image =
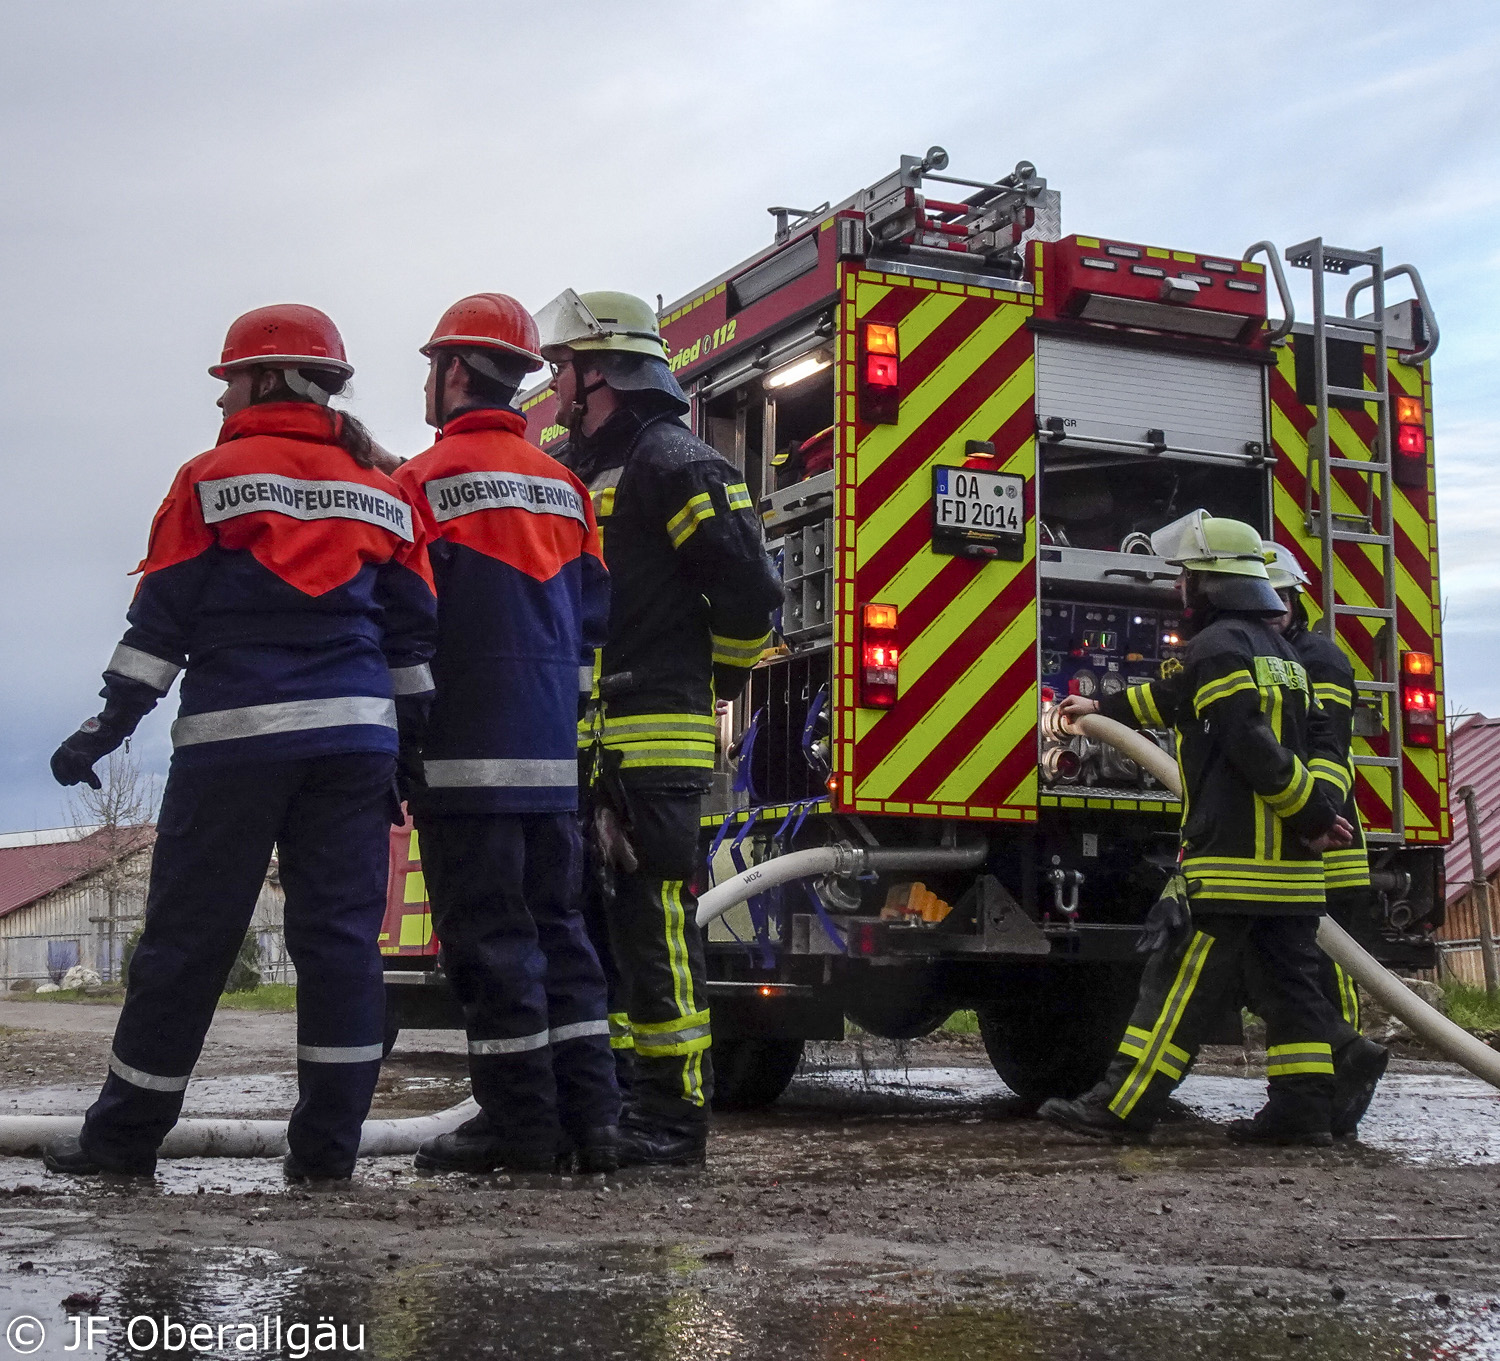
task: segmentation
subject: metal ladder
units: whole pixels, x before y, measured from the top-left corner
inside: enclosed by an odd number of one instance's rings
[[[1321,541],[1322,617],[1316,627],[1337,642],[1337,619],[1352,616],[1381,620],[1375,639],[1378,677],[1356,681],[1356,698],[1375,698],[1388,716],[1389,756],[1353,755],[1355,766],[1388,768],[1391,773],[1391,831],[1368,833],[1369,841],[1404,840],[1403,734],[1399,690],[1400,649],[1398,640],[1391,401],[1388,382],[1384,288],[1386,276],[1382,248],[1360,251],[1329,247],[1319,237],[1286,249],[1288,264],[1311,271],[1313,308],[1312,332],[1317,421],[1311,435],[1304,507],[1306,530]],[[1358,606],[1339,603],[1335,595],[1336,544],[1342,541],[1378,547],[1384,593],[1378,606]],[[1376,406],[1377,432],[1370,460],[1336,457],[1330,444],[1329,399],[1344,398]],[[1343,332],[1338,338],[1372,345],[1376,354],[1374,391],[1330,385],[1328,373],[1328,331]],[[1366,319],[1327,315],[1326,275],[1347,275],[1366,267],[1372,274],[1358,286],[1373,288],[1373,315]],[[1352,513],[1333,510],[1333,474],[1335,469],[1350,471],[1364,480],[1364,507]]]

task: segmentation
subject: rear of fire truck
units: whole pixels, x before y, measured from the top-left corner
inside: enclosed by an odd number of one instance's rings
[[[1151,555],[1149,533],[1195,507],[1248,521],[1294,550],[1310,576],[1309,612],[1351,655],[1360,681],[1354,759],[1375,884],[1358,933],[1388,965],[1428,964],[1442,905],[1440,846],[1449,838],[1428,367],[1436,330],[1416,270],[1312,240],[1284,254],[1312,274],[1313,315],[1296,325],[1279,250],[1261,241],[1239,257],[1061,234],[1059,197],[1027,162],[995,183],[952,177],[937,147],[844,203],[805,213],[778,208],[772,245],[661,314],[670,363],[692,400],[692,427],[743,472],[787,589],[776,638],[721,727],[721,764],[705,814],[701,889],[758,861],[822,845],[906,852],[899,870],[791,882],[736,907],[708,928],[716,1071],[725,1104],[758,1105],[783,1091],[808,1039],[842,1037],[846,1019],[882,1037],[915,1038],[972,1007],[996,1070],[1024,1098],[1077,1094],[1103,1071],[1136,991],[1138,925],[1175,857],[1179,803],[1133,763],[1082,738],[1050,738],[1039,721],[1063,694],[1101,695],[1154,676],[1184,645],[1171,566]],[[396,977],[432,962],[418,856],[403,839],[393,871],[388,950]],[[526,402],[532,437],[554,448],[563,438],[547,391]],[[1326,307],[1330,275],[1354,285],[1341,313]],[[1418,298],[1387,306],[1386,285],[1403,274]],[[396,982],[391,997],[415,1016],[417,989]]]

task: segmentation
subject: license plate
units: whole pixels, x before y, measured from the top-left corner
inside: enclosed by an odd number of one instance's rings
[[[1026,519],[1023,476],[1015,474],[939,466],[934,468],[933,523],[934,548],[938,551],[962,553],[967,545],[986,545],[1000,550],[997,556],[1018,558],[1024,546]]]

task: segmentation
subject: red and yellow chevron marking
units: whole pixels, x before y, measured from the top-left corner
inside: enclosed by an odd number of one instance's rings
[[[838,803],[845,809],[915,815],[1033,821],[1037,814],[1037,631],[1034,523],[1029,526],[1023,562],[985,562],[933,553],[931,546],[932,467],[939,462],[962,467],[966,440],[992,440],[997,452],[995,468],[1025,476],[1028,511],[1035,506],[1034,363],[1030,298],[994,290],[847,268],[840,279],[837,482],[836,761]],[[902,650],[898,703],[885,712],[856,707],[857,608],[876,601],[899,607]],[[898,327],[902,402],[897,425],[862,426],[856,421],[855,326],[872,320]]]
[[[1426,487],[1394,488],[1398,629],[1400,648],[1433,654],[1438,688],[1438,746],[1434,749],[1405,748],[1403,765],[1406,841],[1445,842],[1451,837],[1444,721],[1435,491],[1432,449],[1430,369],[1405,366],[1392,354],[1387,356],[1390,395],[1421,395],[1428,418],[1428,482]],[[1316,411],[1297,399],[1293,351],[1282,348],[1270,373],[1272,441],[1277,457],[1274,494],[1276,538],[1294,549],[1313,583],[1308,595],[1309,614],[1317,618],[1322,586],[1321,547],[1307,529],[1305,511],[1310,442]],[[1335,591],[1340,603],[1376,607],[1384,596],[1380,547],[1339,541],[1335,546]],[[1371,408],[1330,411],[1330,449],[1334,457],[1369,460],[1378,428]],[[1392,827],[1392,781],[1388,769],[1359,766],[1356,795],[1367,830],[1389,833]],[[1373,679],[1374,641],[1380,620],[1342,615],[1338,628],[1339,641],[1353,660],[1358,678]],[[1333,470],[1335,511],[1364,513],[1368,480],[1350,469]],[[1353,741],[1355,754],[1387,755],[1390,741],[1386,735]],[[1365,347],[1365,388],[1373,391],[1376,358],[1372,347]]]
[[[379,947],[381,955],[426,956],[437,952],[424,873],[421,867],[419,837],[415,829],[408,825],[393,828],[391,833],[387,906],[379,939]]]

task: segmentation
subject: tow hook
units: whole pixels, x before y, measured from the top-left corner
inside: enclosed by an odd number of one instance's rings
[[[1054,865],[1045,876],[1053,888],[1055,914],[1071,923],[1076,922],[1079,914],[1079,895],[1086,878],[1082,871],[1061,868],[1054,856]]]

